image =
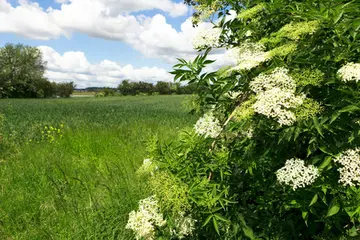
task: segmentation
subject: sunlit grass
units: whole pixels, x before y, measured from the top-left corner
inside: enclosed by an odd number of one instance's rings
[[[172,140],[180,129],[195,122],[197,117],[188,115],[181,107],[182,96],[154,96],[150,97],[88,98],[37,100],[0,100],[0,112],[6,116],[3,136],[2,151],[0,158],[0,239],[131,239],[131,232],[124,229],[129,212],[135,208],[139,199],[148,196],[146,183],[138,182],[134,173],[146,156],[146,141],[156,135],[161,139]],[[55,135],[55,141],[48,141],[39,137],[45,126],[56,126],[64,125],[60,135]]]

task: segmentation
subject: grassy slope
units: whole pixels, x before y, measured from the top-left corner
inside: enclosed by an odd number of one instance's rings
[[[128,213],[137,206],[138,200],[147,195],[145,184],[137,182],[134,172],[146,156],[146,141],[156,134],[161,139],[171,139],[177,135],[178,130],[195,122],[195,117],[187,115],[181,107],[182,96],[156,96],[152,97],[130,97],[97,99],[93,98],[38,100],[0,100],[0,112],[6,115],[3,145],[7,146],[0,155],[0,239],[131,239],[130,232],[124,230]],[[56,126],[63,122],[65,126],[64,136],[53,143],[44,141],[28,143],[30,139],[38,139],[44,125]]]

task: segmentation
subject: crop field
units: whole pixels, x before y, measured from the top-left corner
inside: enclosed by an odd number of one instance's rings
[[[195,123],[197,117],[188,114],[182,106],[183,96],[152,96],[146,97],[75,98],[65,99],[16,99],[0,101],[0,113],[4,115],[1,140],[0,167],[0,239],[132,239],[132,232],[125,229],[129,212],[137,207],[138,200],[148,196],[146,183],[137,181],[135,172],[146,156],[146,142],[155,136],[164,141],[169,141],[175,138],[180,130]]]

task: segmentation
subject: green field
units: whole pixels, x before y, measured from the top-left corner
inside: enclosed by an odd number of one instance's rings
[[[0,101],[0,111],[5,117],[1,140],[0,167],[0,239],[132,239],[131,232],[124,229],[129,212],[136,208],[139,199],[148,196],[146,183],[136,181],[135,172],[146,156],[146,142],[154,136],[166,141],[173,139],[182,128],[192,125],[196,120],[196,116],[188,115],[182,105],[183,96],[152,96],[148,97],[73,98],[69,99],[17,99]]]

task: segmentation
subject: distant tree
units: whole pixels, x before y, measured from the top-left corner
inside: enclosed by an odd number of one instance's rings
[[[134,95],[136,94],[133,84],[130,82],[131,81],[126,79],[122,81],[120,85],[119,83],[118,89],[121,94],[126,95]]]
[[[0,97],[13,97],[17,98],[24,97],[43,97],[44,92],[41,88],[42,84],[45,81],[44,74],[46,68],[46,64],[43,60],[41,51],[35,47],[25,46],[21,44],[13,45],[15,44],[7,44],[2,48],[0,48]]]
[[[114,89],[110,88],[103,88],[102,91],[103,92],[105,97],[112,96],[114,96],[116,91]]]
[[[137,90],[136,88],[137,94],[141,93],[145,93],[149,95],[151,95],[154,91],[154,87],[152,83],[142,82],[140,81],[137,85]]]
[[[155,85],[155,89],[157,93],[158,92],[162,95],[171,94],[172,92],[171,86],[169,82],[160,81]]]
[[[57,94],[58,96],[67,98],[70,97],[73,92],[75,88],[75,84],[73,82],[69,82],[67,83],[58,83],[57,86]]]
[[[37,85],[36,87],[38,90],[38,97],[49,98],[58,96],[57,95],[57,87],[58,87],[57,83],[48,81],[47,79],[43,78],[42,80],[37,82],[36,85]]]

